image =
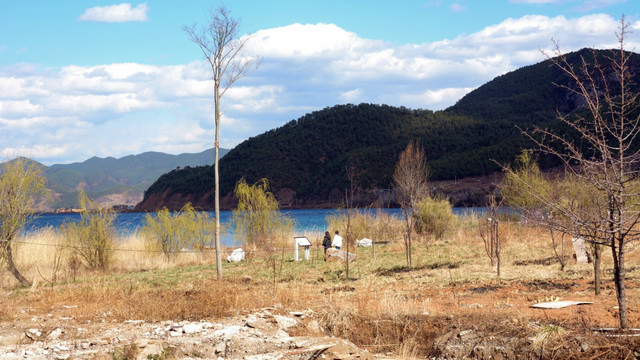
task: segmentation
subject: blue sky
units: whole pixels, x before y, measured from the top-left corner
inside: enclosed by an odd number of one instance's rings
[[[224,5],[241,21],[241,33],[253,35],[248,50],[264,58],[261,67],[234,85],[221,101],[225,113],[221,130],[221,146],[229,149],[247,138],[279,126],[306,113],[338,104],[367,102],[436,110],[452,105],[465,94],[497,76],[544,59],[538,49],[550,49],[552,36],[566,52],[585,47],[608,48],[615,46],[618,21],[624,13],[634,29],[626,48],[636,51],[640,48],[640,2],[636,0],[434,0],[390,1],[365,0],[319,1],[282,0],[172,1],[121,2],[97,1],[0,1],[0,152],[6,157],[27,156],[47,164],[81,161],[93,156],[119,157],[151,150],[170,153],[197,152],[212,147],[213,129],[210,76],[197,46],[189,41],[182,26],[205,23],[208,8]]]

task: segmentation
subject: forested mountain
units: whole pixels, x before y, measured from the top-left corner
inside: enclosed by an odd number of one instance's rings
[[[526,129],[536,125],[542,127],[558,127],[557,112],[567,114],[581,109],[581,103],[571,92],[553,83],[574,87],[570,80],[547,60],[500,76],[470,93],[444,111],[415,110],[375,104],[340,105],[309,113],[278,128],[248,139],[233,149],[220,161],[221,183],[221,194],[227,197],[223,205],[232,206],[230,195],[236,182],[243,176],[250,184],[264,177],[270,181],[271,188],[284,206],[318,206],[340,202],[348,185],[347,169],[353,169],[354,183],[361,191],[359,200],[365,203],[375,200],[377,190],[389,188],[398,156],[410,140],[418,140],[425,149],[433,180],[456,179],[487,174],[500,170],[498,163],[509,163],[521,150],[529,145],[519,129]],[[178,209],[188,200],[202,208],[212,208],[213,167],[207,166],[165,174],[145,192],[145,199],[137,208],[141,210],[150,210],[162,206]],[[572,64],[579,64],[580,55],[592,59],[591,50],[585,49],[566,56]],[[640,68],[640,57],[635,53],[630,64],[637,82]],[[599,51],[597,56],[606,64],[608,52]]]
[[[55,164],[48,167],[41,164],[44,174],[47,179],[47,185],[53,192],[53,202],[49,204],[50,209],[72,207],[77,207],[77,195],[80,190],[85,190],[91,199],[104,206],[121,205],[134,205],[142,200],[143,192],[161,175],[171,170],[181,167],[201,166],[212,164],[214,159],[213,148],[199,153],[189,153],[174,155],[157,152],[147,152],[136,155],[130,155],[117,159],[112,157],[102,158],[94,157],[82,162],[67,164]],[[230,150],[220,149],[221,157]]]

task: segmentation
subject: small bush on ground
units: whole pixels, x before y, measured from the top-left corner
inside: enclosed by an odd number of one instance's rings
[[[434,234],[436,239],[441,239],[446,231],[450,230],[452,224],[455,218],[455,216],[452,211],[452,206],[448,200],[441,200],[428,197],[418,202],[416,214],[416,229],[418,233],[427,233]]]
[[[108,209],[99,208],[92,202],[88,198],[84,191],[79,194],[79,202],[82,209],[81,216],[81,220],[76,223],[68,223],[61,226],[61,230],[72,253],[71,257],[77,256],[81,258],[84,264],[88,269],[95,270],[106,270],[112,263],[116,242],[116,237],[113,225],[116,215],[112,210]]]
[[[214,221],[209,217],[207,213],[195,211],[192,205],[188,202],[179,213],[171,213],[168,209],[164,208],[156,213],[155,216],[147,214],[145,218],[145,223],[141,231],[144,236],[147,250],[152,251],[161,251],[166,257],[168,261],[183,249],[198,250],[199,251],[211,246],[209,240],[213,238],[212,234],[215,229]]]
[[[270,251],[280,248],[288,247],[288,241],[291,237],[294,226],[293,219],[279,212],[278,202],[269,190],[268,179],[262,179],[253,185],[249,185],[242,178],[236,185],[234,193],[238,200],[237,209],[233,211],[233,222],[235,226],[234,237],[254,248]]]

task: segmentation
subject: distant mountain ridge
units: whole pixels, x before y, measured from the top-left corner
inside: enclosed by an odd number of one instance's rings
[[[55,164],[47,167],[42,165],[48,186],[53,192],[53,199],[49,209],[77,207],[77,195],[80,190],[85,190],[91,199],[102,206],[124,205],[133,206],[142,200],[144,191],[163,174],[176,168],[195,167],[213,164],[214,158],[214,149],[209,149],[198,153],[186,153],[174,155],[158,152],[146,152],[135,155],[129,155],[118,159],[111,157],[103,158],[93,157],[85,161],[68,164]],[[226,149],[220,149],[220,156],[223,156],[230,150]]]
[[[359,207],[384,202],[385,190],[391,187],[394,168],[400,153],[412,139],[424,145],[432,180],[451,180],[492,174],[500,169],[500,164],[509,164],[521,150],[532,146],[520,130],[537,126],[571,133],[557,121],[558,112],[568,114],[583,110],[580,100],[571,91],[555,85],[575,86],[567,76],[548,60],[503,74],[474,90],[444,111],[417,110],[378,104],[338,105],[307,114],[282,126],[246,140],[231,150],[220,162],[222,208],[234,207],[232,192],[235,182],[244,177],[249,184],[266,177],[282,207],[310,207],[339,206],[349,185],[348,171],[352,170],[354,185],[359,189],[355,202]],[[213,166],[204,166],[165,174],[146,190],[143,201],[136,208],[140,210],[154,210],[163,206],[179,210],[187,201],[202,209],[212,209]],[[632,91],[638,92],[640,82],[640,55],[633,53],[628,64],[633,75]],[[588,62],[593,60],[594,51],[589,48],[565,55],[570,63],[580,67],[581,56]],[[484,194],[462,194],[456,205],[482,205]],[[606,67],[609,51],[597,50],[595,54],[606,72],[611,70]],[[546,166],[554,165],[547,159],[542,159]],[[445,197],[455,197],[445,192]]]

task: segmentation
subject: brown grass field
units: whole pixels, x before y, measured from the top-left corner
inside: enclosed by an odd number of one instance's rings
[[[293,262],[293,249],[269,253],[253,251],[243,263],[223,263],[223,280],[217,281],[214,252],[182,254],[169,262],[160,254],[144,252],[144,242],[136,236],[122,239],[113,264],[107,272],[92,272],[72,266],[62,251],[60,235],[51,230],[27,236],[17,249],[19,268],[36,284],[30,288],[19,288],[7,271],[0,273],[0,322],[25,322],[36,313],[54,316],[72,316],[79,320],[102,319],[107,312],[110,322],[141,318],[148,321],[218,319],[276,305],[284,311],[311,309],[322,317],[321,325],[327,334],[345,338],[374,353],[391,354],[399,358],[423,358],[433,356],[435,339],[454,329],[471,329],[486,336],[500,336],[532,340],[527,348],[518,350],[528,358],[567,358],[635,358],[634,350],[640,349],[640,339],[632,336],[605,336],[592,329],[618,326],[610,250],[604,250],[602,295],[594,296],[592,264],[577,264],[572,258],[563,272],[554,256],[548,232],[516,223],[501,222],[502,256],[501,278],[490,264],[477,228],[472,220],[459,221],[458,230],[446,233],[443,239],[420,238],[413,244],[413,269],[406,269],[402,236],[378,235],[392,244],[375,246],[375,258],[371,248],[356,248],[357,259],[350,264],[350,279],[346,278],[344,261],[323,261],[320,232],[306,234],[314,245],[310,261]],[[626,261],[628,308],[631,327],[640,327],[640,251],[631,244]],[[529,307],[534,303],[554,299],[589,301],[594,303],[555,310],[540,310]],[[573,254],[570,240],[565,238],[567,255]]]

